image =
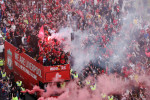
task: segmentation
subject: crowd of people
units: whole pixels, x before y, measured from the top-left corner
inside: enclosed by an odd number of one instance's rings
[[[134,80],[134,77],[145,74],[149,73],[149,57],[147,53],[149,53],[150,52],[146,50],[149,50],[150,44],[149,45],[150,31],[149,22],[146,20],[140,19],[141,15],[137,14],[135,6],[133,1],[130,1],[126,2],[122,0],[118,0],[118,2],[112,2],[115,0],[101,0],[95,4],[92,1],[87,2],[83,0],[83,2],[81,1],[75,3],[77,4],[69,4],[67,5],[67,9],[69,9],[67,13],[68,15],[69,25],[71,25],[75,31],[78,30],[84,31],[88,29],[87,34],[90,33],[90,34],[96,36],[91,41],[91,38],[86,38],[86,42],[84,42],[85,47],[88,46],[87,50],[95,44],[98,44],[97,51],[92,53],[96,53],[95,59],[88,64],[87,65],[82,71],[81,75],[76,74],[76,72],[72,74],[72,78],[76,79],[77,77],[80,78],[79,84],[82,88],[84,86],[86,82],[82,81],[85,79],[89,76],[93,76],[95,79],[100,75],[104,73],[110,75],[113,73],[118,75],[118,76],[123,78],[125,80]],[[122,98],[123,100],[130,99],[140,99],[144,100],[149,96],[145,93],[145,88],[141,87],[141,84],[139,84],[139,87],[134,87],[126,94],[125,92],[125,95],[119,94],[121,97],[115,96],[114,94],[114,99],[120,99]],[[95,85],[91,84],[91,89],[94,90],[96,89]],[[124,19],[128,17],[131,17],[129,22]],[[90,84],[89,80],[87,80],[87,84]],[[109,99],[109,100],[113,100],[113,99]]]
[[[8,75],[5,70],[4,64],[0,66],[0,99],[5,100],[19,100],[24,99],[25,96],[23,92],[22,94],[21,91],[25,91],[24,85],[23,85],[22,81],[18,80],[19,81],[15,81],[14,74],[12,73]]]
[[[150,28],[148,20],[141,19],[141,15],[137,14],[136,8],[134,6],[134,1],[130,0],[126,1],[120,0],[81,0],[45,0],[41,3],[40,8],[34,3],[29,5],[23,0],[1,0],[1,13],[0,17],[1,23],[1,29],[0,33],[2,33],[6,40],[16,46],[20,52],[24,52],[37,60],[37,61],[45,66],[65,64],[68,63],[68,57],[70,54],[63,51],[62,45],[59,40],[55,39],[48,39],[49,36],[58,32],[60,28],[71,27],[75,32],[79,30],[83,32],[86,30],[87,34],[92,35],[92,39],[87,37],[83,43],[86,51],[93,46],[91,45],[98,45],[97,50],[92,53],[96,53],[94,61],[92,61],[83,69],[81,74],[78,75],[75,71],[71,72],[72,79],[80,78],[80,86],[83,87],[86,83],[91,84],[88,80],[84,85],[84,80],[89,76],[93,76],[95,79],[102,74],[107,74],[109,75],[113,73],[117,74],[125,80],[133,80],[135,73],[139,75],[149,72],[149,64],[150,60],[149,56],[150,50]],[[144,94],[144,89],[139,87],[133,88],[126,96],[119,94],[121,96],[116,96],[114,95],[113,99],[110,98],[109,100],[117,99],[122,98],[122,100],[139,98],[140,99],[145,100],[147,96]],[[39,31],[43,24],[45,37],[42,41],[38,36]],[[90,86],[92,90],[96,90],[96,84]],[[131,17],[129,22],[125,20],[126,16]],[[7,83],[7,80],[1,83]]]
[[[46,42],[42,44],[39,44],[43,42],[41,42],[38,44],[42,45],[43,49],[44,50],[40,51],[39,55],[45,55],[43,56],[36,57],[38,58],[37,61],[38,62],[45,66],[49,66],[58,65],[64,64],[63,65],[68,63],[68,59],[69,53],[66,53],[60,48],[61,46],[60,42],[56,39],[55,38],[50,40],[49,40]],[[45,59],[43,62],[44,57]]]
[[[96,35],[98,39],[94,39],[102,46],[99,50],[101,55],[97,57],[98,59],[91,62],[83,71],[83,75],[80,75],[85,78],[88,76],[92,76],[96,78],[101,74],[105,73],[109,75],[113,73],[117,74],[124,79],[133,80],[135,76],[135,73],[138,73],[138,75],[141,75],[149,72],[149,56],[145,53],[150,51],[146,51],[146,48],[149,48],[149,35],[150,35],[149,31],[148,22],[144,21],[140,22],[137,23],[138,18],[135,17],[139,17],[138,15],[134,14],[133,9],[135,9],[131,2],[126,7],[125,5],[123,9],[121,5],[122,5],[123,1],[116,5],[114,5],[110,7],[109,3],[106,1],[107,3],[101,5],[109,5],[109,7],[107,6],[109,8],[108,12],[101,14],[101,19],[98,20],[105,21],[106,19],[106,23],[104,22],[99,25],[98,25],[93,21],[98,21],[95,19],[93,20],[91,25],[92,25],[97,29],[92,30],[92,34]],[[120,94],[121,98],[115,95],[113,99],[119,99],[120,100],[122,98],[123,100],[130,99],[141,98],[139,99],[145,100],[148,95],[146,95],[145,96],[143,87],[138,86],[140,87],[135,87],[129,92],[125,95]],[[123,28],[125,26],[122,18],[124,18],[130,13],[134,15],[135,15],[132,20],[131,19],[128,25],[131,27],[126,27],[125,31]],[[123,41],[128,41],[128,46],[126,46],[125,42]],[[124,51],[122,52],[121,52],[122,57],[120,57],[120,51]],[[115,12],[116,13],[113,12],[112,14],[112,12],[113,7]],[[102,6],[102,12],[105,11]],[[115,59],[114,57],[117,57],[119,54],[119,57]],[[142,26],[138,26],[137,24],[139,24]],[[117,36],[117,39],[115,39],[115,36]],[[137,26],[134,27],[135,23]],[[102,33],[100,34],[98,36],[98,33]],[[124,12],[121,10],[124,9]],[[125,48],[125,50],[121,50]],[[119,11],[117,10],[120,9]],[[101,27],[104,26],[103,28]],[[122,45],[124,46],[119,46]]]
[[[52,65],[64,64],[68,63],[68,56],[67,58],[68,53],[63,52],[62,48],[61,47],[61,43],[56,39],[48,40],[48,36],[51,36],[53,28],[54,28],[53,25],[50,27],[49,21],[53,19],[52,23],[60,20],[55,18],[57,18],[56,15],[59,10],[55,12],[51,9],[49,9],[50,11],[48,12],[54,13],[52,18],[47,17],[46,16],[47,20],[43,20],[43,16],[44,10],[43,13],[39,13],[35,8],[36,4],[32,6],[26,5],[28,4],[24,1],[14,1],[8,0],[2,2],[1,7],[4,6],[5,9],[2,9],[1,12],[2,16],[1,17],[1,28],[3,35],[7,41],[14,45],[14,46],[18,47],[19,52],[24,52],[33,58],[34,58],[39,62],[42,64],[47,66]],[[41,40],[38,36],[39,31],[43,24],[44,28],[45,35],[44,40]],[[56,6],[54,1],[53,3],[49,3],[51,8],[52,7],[55,8]],[[47,13],[46,11],[45,14]],[[55,56],[58,55],[60,56]],[[48,63],[46,62],[49,61]]]

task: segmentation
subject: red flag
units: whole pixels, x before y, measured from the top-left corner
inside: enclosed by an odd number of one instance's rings
[[[43,41],[44,39],[44,31],[43,24],[39,32],[38,37],[42,39]]]

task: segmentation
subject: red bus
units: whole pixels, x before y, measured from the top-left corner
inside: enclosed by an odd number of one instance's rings
[[[26,88],[31,89],[32,89],[34,85],[39,85],[51,82],[53,82],[54,77],[55,78],[66,81],[69,80],[70,80],[70,64],[61,65],[51,66],[44,66],[37,62],[32,58],[26,54],[24,53],[20,53],[18,52],[16,47],[9,43],[10,42],[5,41],[5,67],[7,75],[13,72],[15,77],[15,81],[20,80],[21,80]]]

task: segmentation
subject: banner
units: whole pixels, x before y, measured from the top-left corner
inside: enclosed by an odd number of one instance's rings
[[[7,75],[11,73],[12,71],[14,74],[17,82],[18,79],[22,80],[24,85],[30,88],[32,88],[32,86],[39,83],[39,81],[43,82],[44,74],[44,68],[41,64],[37,63],[34,59],[24,53],[20,53],[18,52],[16,47],[15,47],[11,44],[9,42],[5,41],[5,60],[6,60],[5,62]]]
[[[44,81],[46,82],[54,80],[52,79],[56,79],[60,80],[58,79],[63,80],[70,80],[70,65],[68,64],[64,65],[50,66],[44,67],[45,76],[45,80]]]

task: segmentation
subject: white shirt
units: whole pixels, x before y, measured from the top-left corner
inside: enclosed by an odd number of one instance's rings
[[[16,27],[17,26],[13,25],[12,24],[11,29],[15,31]]]
[[[4,48],[4,45],[0,45],[0,53],[2,53]]]

